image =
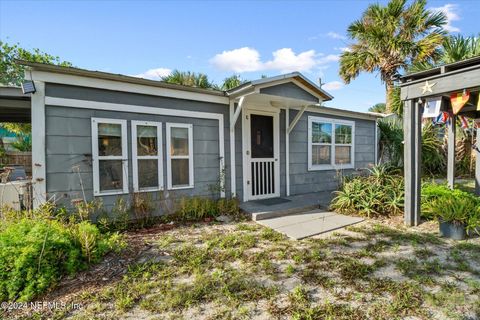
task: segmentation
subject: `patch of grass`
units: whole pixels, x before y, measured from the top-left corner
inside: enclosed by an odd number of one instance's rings
[[[469,287],[470,291],[471,294],[475,294],[480,295],[480,280],[472,279],[466,279],[465,281]]]
[[[238,231],[248,231],[252,232],[257,231],[261,228],[260,226],[254,223],[241,223],[237,224],[235,229]]]
[[[365,290],[370,293],[387,299],[388,303],[381,305],[379,309],[375,309],[375,313],[378,313],[379,318],[396,318],[400,317],[421,315],[425,312],[422,307],[424,296],[424,292],[419,285],[413,282],[398,282],[388,279],[373,279],[368,284],[368,286]],[[389,295],[389,297],[385,297],[385,293]]]
[[[255,236],[249,233],[230,233],[228,234],[221,234],[206,241],[207,248],[224,249],[240,248],[244,249],[248,249],[254,247],[256,243],[256,239]]]
[[[242,303],[264,299],[268,299],[277,294],[278,289],[272,286],[268,287],[252,280],[250,276],[234,269],[227,269],[223,270],[219,270],[209,273],[196,274],[191,283],[183,283],[177,284],[167,283],[160,286],[155,294],[145,299],[141,306],[152,312],[161,312],[171,310],[182,310],[202,303],[215,301],[230,306],[238,306]]]
[[[291,276],[296,272],[296,268],[292,265],[290,263],[285,269],[285,274],[290,277]]]
[[[336,282],[331,275],[327,275],[322,273],[320,267],[316,265],[309,265],[304,269],[300,271],[300,277],[303,282],[311,285],[320,286],[324,288],[329,289],[333,288],[336,284]]]
[[[190,244],[183,244],[183,245],[173,250],[172,255],[175,265],[183,272],[190,274],[207,270],[207,269],[211,269],[213,263],[214,255],[213,251],[207,248]]]
[[[344,256],[338,256],[333,263],[340,275],[343,281],[347,283],[354,283],[360,280],[364,280],[368,277],[376,270],[380,267],[380,259],[378,266],[376,263],[372,264],[367,264],[362,262],[357,259]]]
[[[462,306],[466,305],[466,298],[465,293],[458,288],[455,284],[447,282],[441,284],[441,288],[437,293],[431,293],[427,294],[425,298],[426,302],[442,310],[451,317],[456,317],[461,318],[462,310]]]
[[[260,238],[264,240],[275,242],[281,241],[286,239],[286,237],[282,234],[270,228],[265,227],[265,228],[262,229],[260,234]]]
[[[428,260],[424,260],[420,261],[415,258],[407,259],[398,259],[395,264],[397,269],[404,275],[410,278],[418,281],[423,284],[428,284],[432,285],[435,284],[434,277],[440,275],[444,273],[444,267],[438,259]]]
[[[425,247],[421,248],[418,248],[414,250],[414,255],[419,259],[427,259],[431,257],[435,256],[435,253],[427,248]]]
[[[433,245],[439,245],[445,242],[435,234],[431,233],[427,233],[413,232],[405,230],[399,229],[394,228],[379,224],[375,224],[370,228],[366,228],[356,227],[355,232],[359,232],[364,234],[368,236],[380,236],[389,238],[390,241],[396,243],[407,243],[413,245],[417,245],[421,244],[424,245],[428,244]]]

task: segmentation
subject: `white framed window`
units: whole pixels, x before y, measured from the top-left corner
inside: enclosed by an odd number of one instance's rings
[[[162,132],[162,125],[160,122],[138,121],[131,121],[132,149],[133,183],[133,188],[134,192],[156,191],[163,189]]]
[[[178,189],[193,188],[194,184],[193,159],[193,124],[171,123],[166,123],[166,139],[167,161],[167,185],[168,189]]]
[[[308,170],[321,170],[354,168],[354,147],[355,125],[353,121],[340,120],[309,116],[308,119]]]
[[[95,118],[91,118],[92,142],[92,155],[94,194],[95,196],[128,193],[128,163],[127,130],[127,120]]]

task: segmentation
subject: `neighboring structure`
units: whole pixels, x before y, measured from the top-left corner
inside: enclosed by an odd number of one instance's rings
[[[421,212],[421,175],[422,157],[421,153],[422,139],[422,132],[421,128],[424,105],[429,98],[442,97],[442,109],[448,112],[453,120],[448,127],[447,181],[449,186],[453,189],[455,178],[456,117],[461,115],[473,119],[480,119],[480,103],[479,99],[480,83],[480,57],[470,59],[446,65],[421,72],[410,74],[401,78],[401,98],[404,102],[404,131],[405,135],[404,158],[405,186],[405,224],[412,226],[420,224]],[[458,94],[467,96],[467,90],[469,97],[468,101],[458,114],[454,115],[450,100],[451,94]],[[476,193],[480,196],[480,157],[478,153],[480,149],[480,130],[476,128],[477,142],[477,151],[475,175],[476,183]]]
[[[112,206],[118,196],[141,192],[151,192],[153,198],[191,196],[236,197],[244,201],[324,191],[333,191],[338,185],[338,170],[345,170],[346,174],[358,169],[365,169],[375,163],[377,148],[376,114],[354,112],[320,106],[333,97],[298,72],[249,82],[226,92],[188,87],[115,74],[24,62],[29,70],[26,75],[34,81],[37,90],[31,97],[33,160],[36,204],[53,197],[64,200],[101,198],[107,207]]]

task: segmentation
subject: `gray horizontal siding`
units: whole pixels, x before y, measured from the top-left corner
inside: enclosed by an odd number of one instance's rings
[[[260,93],[264,94],[273,95],[291,98],[296,99],[307,100],[305,101],[319,102],[319,98],[313,95],[291,82],[282,84],[268,87],[260,89]]]
[[[91,159],[92,150],[91,139],[91,117],[129,120],[128,124],[129,190],[133,190],[132,182],[131,139],[131,120],[157,121],[163,124],[163,138],[162,145],[164,165],[164,185],[167,185],[165,138],[166,137],[165,126],[166,122],[177,123],[193,123],[193,135],[194,189],[166,191],[161,196],[156,193],[150,193],[150,197],[154,199],[166,197],[173,198],[184,196],[218,196],[218,184],[220,176],[219,161],[218,120],[141,114],[133,112],[121,112],[53,106],[46,105],[46,128],[47,192],[58,199],[63,198],[63,202],[69,203],[71,199],[83,197],[83,191],[88,200],[93,199],[93,177]],[[229,111],[227,105],[223,105],[126,93],[95,89],[59,85],[47,84],[47,95],[66,98],[139,105],[224,114],[226,193],[230,195],[229,144]],[[119,196],[101,196],[102,200],[106,208],[111,208]],[[129,195],[121,196],[128,199]]]
[[[352,173],[356,170],[361,170],[369,167],[374,164],[375,152],[375,121],[369,120],[364,120],[342,117],[323,115],[317,113],[305,112],[290,135],[290,190],[292,195],[314,192],[329,191],[335,191],[338,187],[340,175],[347,175]],[[308,116],[318,116],[326,118],[355,121],[355,170],[343,170],[343,172],[339,172],[335,170],[328,170],[308,171]],[[290,119],[294,118],[298,111],[294,110],[290,110]]]

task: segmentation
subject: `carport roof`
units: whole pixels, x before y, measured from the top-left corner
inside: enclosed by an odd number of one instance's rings
[[[0,122],[18,122],[27,123],[31,121],[31,111],[30,96],[29,94],[25,95],[19,87],[11,86],[0,86]]]

